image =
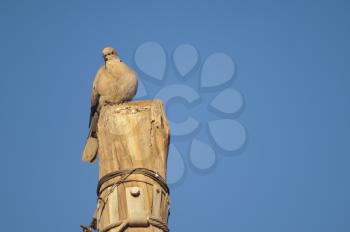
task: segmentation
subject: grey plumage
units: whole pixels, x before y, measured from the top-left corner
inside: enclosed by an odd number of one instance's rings
[[[137,76],[133,70],[126,64],[121,61],[116,52],[113,48],[108,47],[103,49],[102,53],[105,61],[105,65],[100,68],[97,73],[93,85],[91,99],[91,111],[90,116],[89,127],[93,127],[94,121],[93,119],[98,111],[106,104],[117,104],[131,100],[135,96],[137,89],[138,81]]]

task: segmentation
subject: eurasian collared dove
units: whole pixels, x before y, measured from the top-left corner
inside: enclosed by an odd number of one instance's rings
[[[98,142],[96,136],[98,118],[98,114],[101,108],[102,107],[107,104],[119,104],[131,100],[136,94],[138,82],[136,73],[126,64],[121,61],[114,48],[106,47],[102,51],[105,63],[97,72],[93,85],[91,99],[91,108],[89,124],[90,130],[83,154],[83,161],[93,162],[96,157],[98,146]]]
[[[94,126],[91,125],[92,119],[97,111],[106,104],[117,104],[131,100],[136,94],[138,81],[135,72],[126,64],[121,61],[114,48],[107,47],[102,50],[104,61],[105,59],[105,65],[100,68],[97,73],[94,81],[93,86],[91,100],[91,110],[89,126]]]

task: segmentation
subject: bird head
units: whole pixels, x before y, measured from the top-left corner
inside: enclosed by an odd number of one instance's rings
[[[118,58],[118,57],[117,53],[115,49],[111,47],[107,47],[103,49],[102,52],[104,60],[106,63],[109,60],[113,59]]]

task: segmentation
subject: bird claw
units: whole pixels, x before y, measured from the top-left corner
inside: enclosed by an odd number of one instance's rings
[[[83,226],[85,225],[80,225],[80,227],[81,227],[83,232],[92,232],[92,228],[89,226],[90,227]]]

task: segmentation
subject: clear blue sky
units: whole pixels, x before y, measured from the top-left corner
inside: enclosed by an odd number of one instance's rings
[[[116,47],[121,57],[134,68],[133,56],[136,48],[145,41],[157,41],[170,54],[179,44],[188,43],[195,45],[203,59],[214,52],[224,52],[235,60],[237,71],[234,86],[245,96],[245,108],[238,120],[247,128],[249,139],[243,150],[237,156],[219,155],[214,168],[208,172],[197,172],[189,167],[182,185],[172,186],[172,211],[169,228],[176,232],[183,231],[298,232],[346,232],[350,231],[349,145],[350,131],[350,3],[344,0],[242,1],[206,1],[200,0],[160,1],[132,1],[106,0],[102,1],[2,0],[0,4],[1,31],[0,44],[1,129],[0,212],[1,231],[26,231],[41,232],[80,231],[79,224],[88,222],[95,206],[95,190],[97,178],[97,165],[81,164],[81,153],[87,131],[91,85],[96,70],[102,63],[100,50],[108,44]],[[190,166],[185,156],[186,166]]]

